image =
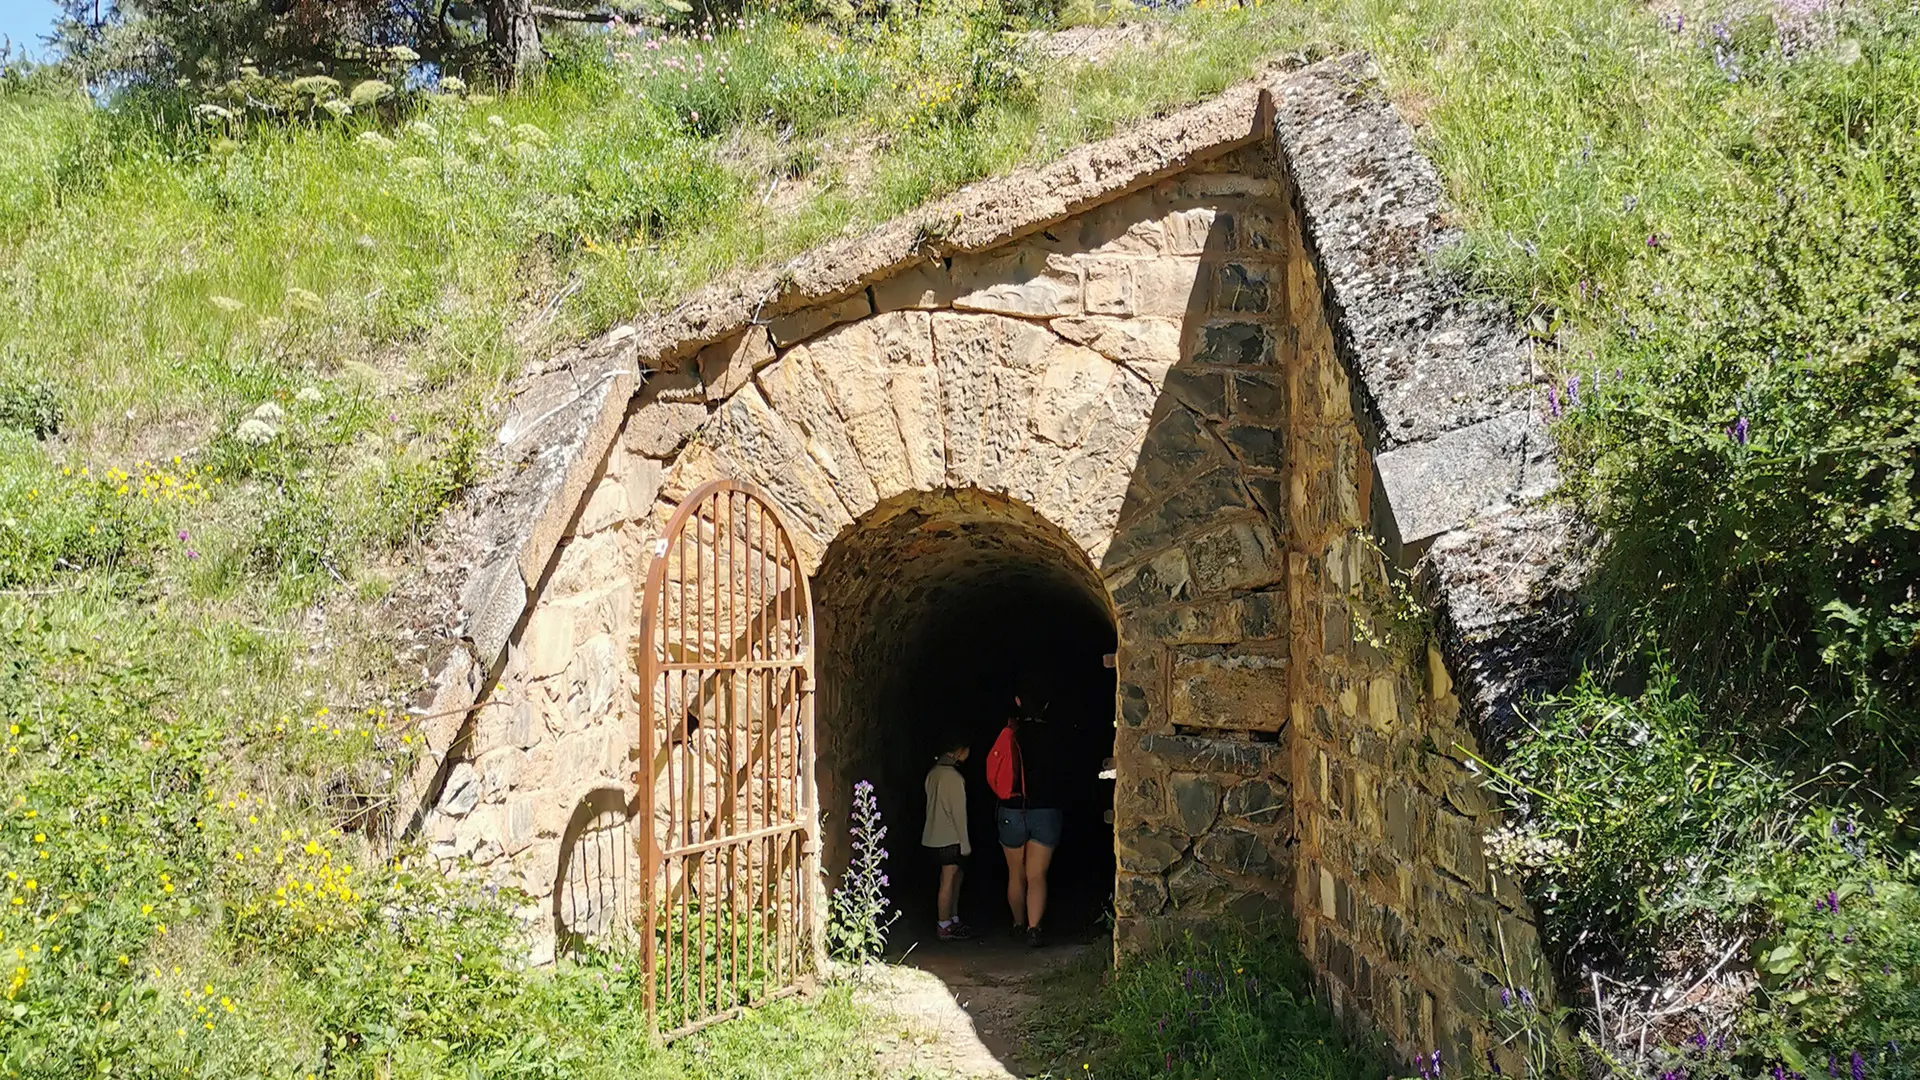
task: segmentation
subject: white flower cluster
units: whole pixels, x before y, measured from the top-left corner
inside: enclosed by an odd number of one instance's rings
[[[1503,826],[1486,833],[1483,840],[1485,852],[1490,861],[1503,868],[1510,870],[1552,871],[1563,865],[1571,854],[1569,844],[1557,837],[1545,837],[1525,828],[1516,826]]]

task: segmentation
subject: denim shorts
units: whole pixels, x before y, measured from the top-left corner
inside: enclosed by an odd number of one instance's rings
[[[1020,848],[1030,841],[1051,849],[1059,845],[1063,829],[1063,816],[1059,809],[1021,809],[1002,806],[997,810],[997,828],[999,843],[1006,848]]]

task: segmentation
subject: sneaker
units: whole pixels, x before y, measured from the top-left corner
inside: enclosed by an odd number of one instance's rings
[[[1040,927],[1034,926],[1026,929],[1026,937],[1028,946],[1032,948],[1042,948],[1045,944],[1044,936]]]
[[[970,940],[973,935],[971,928],[956,920],[951,924],[937,926],[937,938],[942,941]]]

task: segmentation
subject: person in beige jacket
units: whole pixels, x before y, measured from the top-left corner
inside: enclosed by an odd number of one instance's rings
[[[946,739],[946,749],[937,756],[925,779],[926,812],[921,844],[928,848],[940,870],[937,898],[939,940],[964,940],[972,936],[971,931],[958,917],[959,890],[963,874],[963,860],[972,853],[968,834],[965,781],[957,766],[968,758],[970,749],[965,740],[957,735]]]

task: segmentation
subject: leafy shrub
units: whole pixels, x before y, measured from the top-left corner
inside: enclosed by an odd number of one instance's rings
[[[1547,931],[1580,964],[1595,963],[1653,980],[1686,975],[1703,941],[1750,942],[1750,950],[1733,959],[1758,971],[1761,987],[1736,1009],[1736,1043],[1714,1047],[1750,1075],[1780,1062],[1803,1074],[1833,1055],[1844,1064],[1855,1050],[1870,1054],[1920,1027],[1919,859],[1899,840],[1901,812],[1843,814],[1809,800],[1820,791],[1763,764],[1742,760],[1712,738],[1698,699],[1680,690],[1671,667],[1659,666],[1649,687],[1633,699],[1610,695],[1589,675],[1565,695],[1542,702],[1490,782],[1518,812],[1519,824],[1488,837],[1493,859],[1525,877]],[[1906,1075],[1913,1061],[1895,1056],[1886,1075]]]
[[[0,380],[0,429],[12,429],[43,441],[59,432],[62,410],[57,392],[50,384],[35,378]]]

